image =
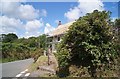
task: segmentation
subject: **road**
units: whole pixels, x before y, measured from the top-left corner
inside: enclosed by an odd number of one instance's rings
[[[0,79],[1,79],[2,75],[2,64],[0,64]]]
[[[12,62],[4,63],[2,65],[2,77],[17,77],[15,76],[29,67],[27,66],[30,66],[33,62],[34,61],[31,57],[30,59],[22,60]],[[1,64],[0,63],[0,65],[1,65]]]

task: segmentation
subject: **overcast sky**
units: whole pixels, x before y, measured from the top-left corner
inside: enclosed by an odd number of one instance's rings
[[[87,13],[89,13],[96,9],[100,11],[104,10],[111,11],[112,13],[111,17],[114,21],[115,18],[118,18],[118,3],[116,2],[103,2],[100,0],[91,0],[92,2],[86,2],[90,0],[86,0],[85,1],[84,3],[83,0],[80,0],[76,2],[18,2],[20,1],[12,2],[1,2],[0,5],[1,8],[0,9],[1,14],[0,17],[0,24],[1,28],[2,28],[0,33],[4,33],[5,34],[10,33],[14,33],[18,35],[19,37],[23,37],[27,38],[33,36],[38,36],[45,33],[48,33],[56,28],[59,20],[62,21],[62,24],[72,21],[79,18],[80,16],[84,16]]]

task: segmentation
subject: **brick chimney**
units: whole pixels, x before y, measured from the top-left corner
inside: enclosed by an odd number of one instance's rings
[[[61,25],[61,21],[59,21],[58,24],[58,26]]]

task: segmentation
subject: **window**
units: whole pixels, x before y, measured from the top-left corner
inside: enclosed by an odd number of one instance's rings
[[[58,37],[58,41],[60,41],[60,37]]]

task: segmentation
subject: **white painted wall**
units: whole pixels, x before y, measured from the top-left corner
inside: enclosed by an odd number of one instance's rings
[[[55,46],[57,45],[54,45],[61,41],[61,37],[64,35],[61,35],[53,37],[52,44],[52,52],[56,52],[56,47]],[[58,37],[60,37],[60,40],[58,42]]]

